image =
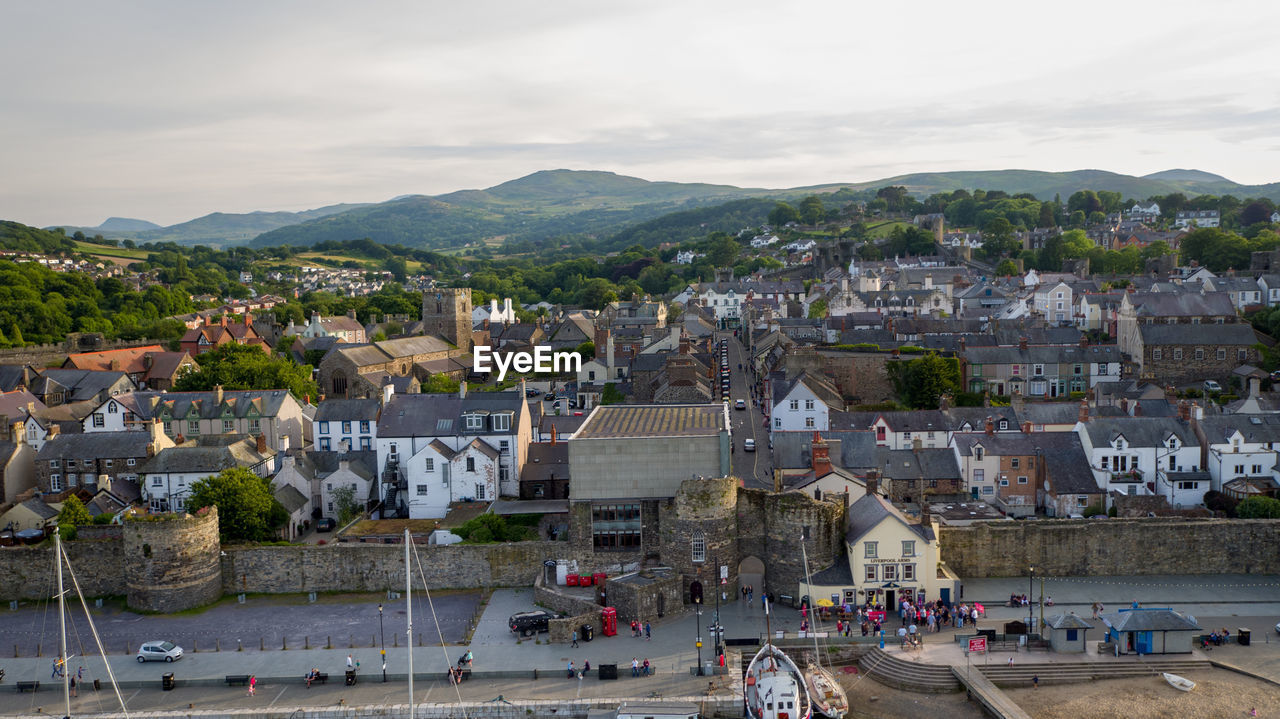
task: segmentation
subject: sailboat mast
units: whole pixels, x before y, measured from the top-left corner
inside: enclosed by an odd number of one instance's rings
[[[813,619],[813,629],[810,633],[813,639],[815,651],[814,659],[816,664],[821,664],[816,630],[817,628],[817,613],[816,613],[813,588],[810,570],[807,560],[807,553],[804,541],[804,537],[802,533],[800,542],[806,577],[806,588],[808,589],[809,603],[809,611]]]
[[[404,536],[405,556],[406,590],[407,636],[406,646],[408,653],[408,673],[409,719],[414,719],[413,681],[414,677],[413,660],[413,631],[411,591],[412,587],[412,575],[410,569],[410,545],[411,539],[410,530],[406,527]]]
[[[55,530],[55,561],[57,572],[58,611],[60,630],[60,647],[59,660],[62,669],[64,697],[67,718],[71,716],[69,683],[70,679],[70,669],[67,656],[65,610],[65,603],[62,566],[62,550],[60,542],[60,534]]]

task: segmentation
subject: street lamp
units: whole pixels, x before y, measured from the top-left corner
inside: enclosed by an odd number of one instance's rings
[[[1029,588],[1029,592],[1027,596],[1029,616],[1027,633],[1030,635],[1032,626],[1034,623],[1034,603],[1032,602],[1033,592],[1034,572],[1035,570],[1034,565],[1030,565]]]
[[[700,592],[692,597],[695,604],[695,608],[697,632],[696,638],[697,658],[697,675],[701,677],[702,673],[701,651],[702,645],[700,618],[702,613],[701,607],[702,597]]]
[[[379,603],[378,608],[379,616],[381,649],[382,669],[382,677],[384,684],[387,680],[386,669],[385,634],[383,620],[383,605]]]

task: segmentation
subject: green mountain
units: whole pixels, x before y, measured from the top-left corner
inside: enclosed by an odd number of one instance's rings
[[[139,232],[148,230],[161,229],[162,226],[145,220],[131,218],[111,217],[99,225],[96,229],[100,231]]]
[[[132,239],[140,243],[153,242],[172,242],[184,245],[201,244],[216,248],[226,245],[243,244],[263,233],[277,228],[321,218],[365,206],[361,204],[338,204],[299,212],[278,211],[274,212],[226,213],[216,212],[185,222],[165,227],[141,220],[113,218],[97,227],[82,227],[62,226],[69,235],[78,230],[90,236],[99,234],[108,239]]]
[[[17,222],[0,220],[0,249],[17,251],[49,254],[74,251],[75,243],[68,237],[58,233],[29,226]]]
[[[764,193],[771,191],[694,183],[653,182],[608,172],[557,170],[536,173],[483,190],[465,190],[437,196],[410,196],[267,232],[252,241],[253,246],[310,245],[330,240],[342,241],[367,237],[379,243],[434,248],[456,247],[493,238],[515,237],[524,240],[538,241],[562,235],[611,235],[628,226],[674,212]]]

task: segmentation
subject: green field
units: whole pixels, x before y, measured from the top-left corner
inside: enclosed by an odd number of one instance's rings
[[[148,253],[144,250],[113,247],[86,242],[75,242],[77,250],[90,254],[98,256],[114,258],[121,258],[133,260],[141,260],[145,259]]]

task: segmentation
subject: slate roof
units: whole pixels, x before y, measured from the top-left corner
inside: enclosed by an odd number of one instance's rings
[[[328,399],[319,403],[313,421],[376,421],[381,405],[379,399]]]
[[[817,398],[826,404],[832,409],[843,410],[845,406],[839,391],[825,378],[812,374],[806,371],[802,371],[792,379],[773,383],[773,400],[775,404],[783,402],[797,386],[802,385],[809,389]]]
[[[305,506],[308,500],[299,490],[292,485],[285,484],[275,489],[274,495],[287,512],[291,514]]]
[[[1121,611],[1101,615],[1111,626],[1114,630],[1122,632],[1147,631],[1198,631],[1202,628],[1182,614],[1166,608],[1153,608]]]
[[[207,472],[212,475],[227,469],[252,467],[273,456],[275,452],[268,448],[266,453],[259,454],[256,449],[256,439],[248,438],[216,446],[174,446],[162,450],[138,469],[138,474],[191,473]]]
[[[527,457],[520,474],[520,481],[538,481],[554,479],[568,479],[570,475],[570,468],[568,458],[568,444],[563,441],[555,444],[547,443],[532,443],[528,445]]]
[[[452,436],[494,434],[488,422],[481,430],[467,430],[462,415],[472,412],[489,413],[514,412],[511,431],[514,431],[521,412],[526,408],[525,399],[519,391],[500,392],[474,392],[461,399],[456,393],[442,394],[416,394],[394,395],[383,408],[378,420],[378,437],[437,436]],[[509,434],[504,430],[498,434]]]
[[[1015,428],[1020,424],[1011,406],[991,407],[955,407],[940,411],[947,424],[947,428],[952,431],[964,431],[963,427],[967,423],[972,431],[984,431],[986,419],[991,417],[997,430],[1002,419],[1008,422],[1008,428]]]
[[[144,356],[151,353],[163,353],[163,348],[159,345],[148,346],[102,351],[70,354],[64,362],[63,368],[105,371],[117,370],[132,373],[141,373],[146,371]],[[187,353],[176,353],[180,356]]]
[[[1094,629],[1093,625],[1078,616],[1074,614],[1062,614],[1046,618],[1046,624],[1053,629]]]
[[[139,391],[120,395],[114,398],[143,420],[149,420],[162,415],[166,410],[172,418],[181,420],[191,418],[213,419],[222,418],[225,409],[229,409],[235,418],[244,418],[255,414],[260,417],[272,417],[278,414],[289,396],[288,390],[225,390],[221,407],[215,402],[216,396],[215,391],[197,392],[167,392]]]
[[[1252,346],[1260,341],[1252,327],[1247,323],[1211,324],[1145,324],[1138,326],[1143,345],[1221,345]]]
[[[1137,316],[1169,317],[1214,316],[1236,317],[1235,308],[1228,293],[1220,292],[1201,292],[1183,288],[1182,292],[1136,292],[1127,294],[1128,302],[1135,307]]]
[[[19,386],[29,387],[38,373],[27,365],[5,365],[0,367],[0,391],[10,391],[15,389]]]
[[[1235,432],[1239,431],[1246,442],[1280,442],[1280,415],[1262,414],[1258,415],[1229,415],[1207,416],[1198,422],[1209,443],[1226,443]]]
[[[58,515],[59,511],[48,504],[41,499],[36,498],[32,498],[21,502],[21,505],[44,520],[52,519]]]
[[[830,586],[853,586],[852,567],[846,556],[842,554],[832,566],[815,573],[811,576],[811,583],[815,585]]]
[[[1077,422],[1079,414],[1079,407],[1078,403],[1064,402],[1027,402],[1015,413],[1019,423],[1029,421],[1035,424],[1043,425],[1048,424],[1068,424],[1073,425]],[[1093,407],[1089,409],[1092,416],[1098,408]]]
[[[1116,345],[1093,345],[1083,348],[1076,345],[1030,345],[1024,350],[1017,346],[979,347],[968,348],[962,352],[970,364],[994,365],[1019,364],[1039,364],[1052,365],[1082,363],[1116,363],[1121,361],[1121,353]],[[1028,376],[1022,379],[1032,379]]]
[[[153,441],[150,432],[130,431],[119,432],[99,432],[72,434],[60,434],[47,440],[37,454],[36,461],[75,459],[138,458],[147,457],[147,446]]]
[[[953,434],[953,440],[960,456],[972,456],[974,446],[981,445],[989,456],[1042,456],[1047,463],[1047,470],[1053,492],[1060,495],[1075,494],[1096,494],[1100,492],[1077,433],[1071,432],[1037,432],[1029,433],[1015,432],[995,433],[988,435],[984,432]]]
[[[123,371],[98,371],[74,369],[47,369],[42,371],[40,377],[32,383],[36,393],[44,395],[49,393],[49,382],[55,382],[68,390],[67,402],[84,401],[98,398],[99,394],[114,387],[126,386],[130,389],[134,386]]]
[[[848,508],[846,523],[847,530],[845,539],[846,543],[852,545],[887,519],[897,520],[926,541],[932,541],[936,538],[932,527],[913,522],[890,502],[878,494],[864,495]]]
[[[312,478],[324,478],[340,469],[340,461],[348,460],[348,469],[358,476],[368,480],[373,478],[376,474],[374,469],[377,464],[376,451],[370,450],[363,451],[352,451],[344,453],[336,451],[308,451],[304,453],[303,460],[297,464],[301,468],[305,464]]]
[[[880,446],[878,450],[879,464],[883,469],[883,477],[892,480],[952,480],[960,478],[960,473],[954,452],[948,448],[922,449],[918,451],[908,450],[891,450]]]
[[[43,402],[28,390],[15,390],[8,392],[0,392],[0,416],[8,417],[11,422],[15,421],[27,415],[28,403],[33,404],[33,411],[38,412],[47,408]]]
[[[1163,417],[1131,417],[1125,416],[1113,418],[1105,417],[1091,419],[1083,425],[1094,447],[1109,445],[1119,435],[1123,435],[1128,445],[1135,447],[1153,447],[1162,445],[1171,434],[1177,436],[1181,444],[1198,446],[1199,442],[1188,425],[1176,419]]]
[[[875,467],[875,441],[874,432],[865,431],[829,431],[821,433],[822,439],[828,443],[832,465],[849,469],[863,469]],[[793,469],[808,468],[812,466],[811,449],[813,435],[811,431],[774,432],[772,454],[774,466],[780,469]]]

